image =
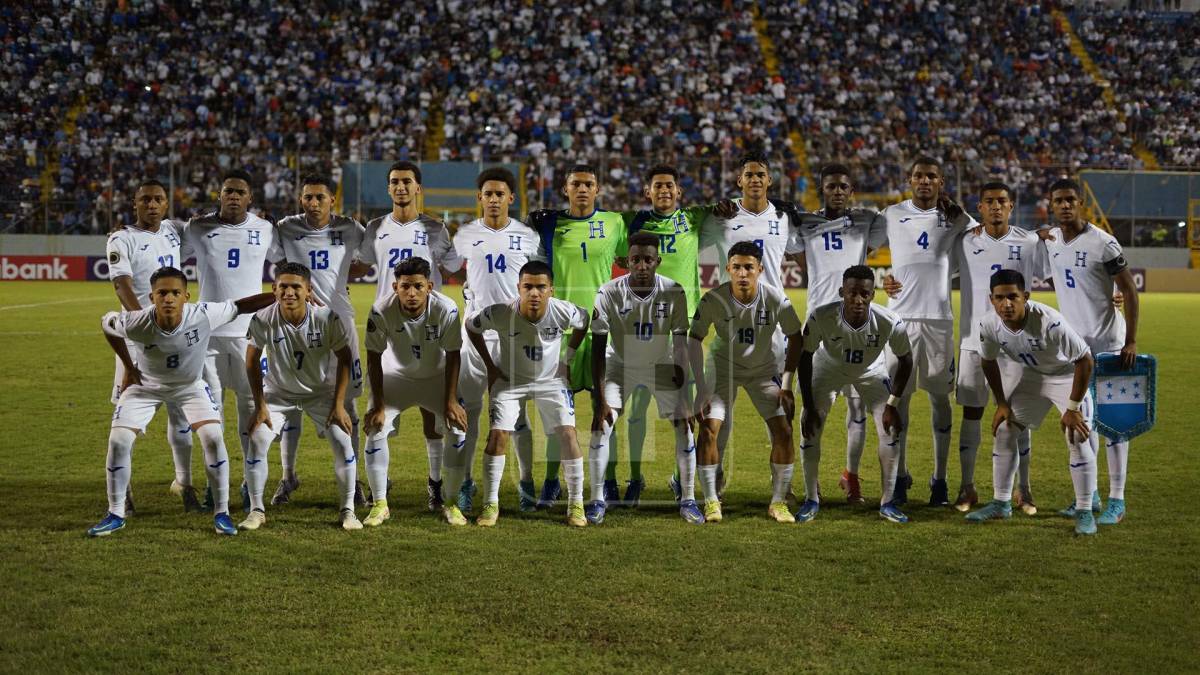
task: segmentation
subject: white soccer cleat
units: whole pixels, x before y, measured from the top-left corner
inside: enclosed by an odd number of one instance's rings
[[[244,520],[238,524],[238,528],[242,530],[255,530],[265,525],[266,521],[265,511],[257,509],[252,509]]]
[[[363,529],[363,524],[357,517],[353,510],[349,509],[342,509],[340,516],[341,525],[344,530],[350,531]]]

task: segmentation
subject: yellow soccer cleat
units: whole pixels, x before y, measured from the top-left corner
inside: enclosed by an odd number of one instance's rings
[[[476,522],[477,526],[490,527],[495,526],[498,520],[500,510],[497,502],[485,502]]]
[[[785,501],[777,501],[771,503],[768,508],[768,516],[772,518],[779,523],[791,524],[796,522]]]
[[[720,522],[722,519],[722,512],[720,500],[714,500],[712,501],[706,501],[704,505],[704,511],[705,521],[711,523]]]
[[[464,526],[469,523],[455,502],[442,507],[442,513],[447,523],[453,526]]]
[[[568,502],[567,517],[566,521],[569,526],[576,527],[584,527],[588,525],[585,513],[583,502]]]
[[[390,518],[390,512],[386,500],[376,500],[369,513],[366,519],[362,521],[363,525],[369,527],[377,527]]]

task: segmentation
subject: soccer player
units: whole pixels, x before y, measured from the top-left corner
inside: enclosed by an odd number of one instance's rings
[[[113,413],[106,464],[109,509],[104,519],[88,530],[88,536],[105,536],[125,527],[125,499],[131,475],[132,448],[138,433],[143,433],[160,405],[167,403],[180,407],[201,442],[209,484],[214,493],[214,528],[218,534],[234,535],[238,532],[228,514],[228,458],[221,427],[221,408],[212,390],[202,378],[211,334],[243,314],[257,310],[271,303],[273,295],[262,293],[235,301],[188,304],[187,277],[176,267],[162,267],[151,275],[150,307],[134,311],[109,312],[101,320],[105,338],[124,366],[124,386]],[[126,343],[132,343],[135,348],[131,356]]]
[[[422,189],[422,175],[419,167],[411,162],[397,161],[389,168],[387,189],[393,204],[392,212],[369,222],[358,255],[360,260],[374,264],[377,275],[376,301],[392,294],[392,269],[403,259],[419,256],[431,264],[430,279],[434,291],[441,288],[443,276],[455,273],[462,267],[463,261],[452,246],[448,232],[444,224],[420,212],[418,202]],[[441,481],[441,465],[445,442],[437,427],[434,415],[422,408],[421,412],[429,465],[428,487],[429,509],[435,511],[441,509],[442,491],[433,486]],[[466,439],[457,434],[451,444],[458,448]]]
[[[979,501],[974,483],[976,459],[981,437],[981,421],[990,394],[981,367],[979,335],[980,320],[992,314],[989,283],[991,275],[1002,269],[1018,270],[1026,280],[1043,276],[1044,258],[1038,235],[1008,224],[1014,204],[1012,190],[1002,182],[988,182],[981,187],[979,209],[983,222],[983,231],[966,233],[954,250],[954,263],[959,271],[961,297],[959,323],[960,345],[955,396],[962,409],[959,450],[961,474],[960,486],[954,507],[964,513]],[[1030,516],[1036,513],[1029,477],[1031,434],[1026,428],[1018,433],[1019,485],[1016,499],[1021,510]],[[996,362],[1010,380],[1020,366],[1002,355]]]
[[[254,417],[250,426],[250,449],[245,458],[245,471],[251,509],[239,529],[256,530],[266,523],[263,493],[268,478],[267,451],[278,436],[288,413],[296,410],[308,415],[317,426],[318,436],[328,438],[333,454],[334,471],[339,491],[339,520],[344,530],[362,530],[362,524],[354,513],[355,469],[356,458],[351,441],[352,422],[345,405],[353,358],[349,344],[355,336],[334,309],[327,306],[309,306],[309,297],[312,292],[310,270],[300,263],[286,262],[277,265],[273,291],[277,302],[251,316],[245,365],[255,403]],[[268,364],[265,378],[261,364],[264,353]]]
[[[423,257],[410,257],[399,262],[394,269],[393,293],[374,302],[368,321],[366,336],[369,376],[371,380],[371,406],[365,419],[369,436],[367,450],[367,472],[375,502],[364,524],[377,527],[390,517],[387,501],[390,452],[387,438],[393,431],[395,419],[407,408],[417,407],[433,415],[439,433],[447,422],[460,429],[466,426],[465,412],[458,402],[457,392],[460,364],[461,330],[460,313],[454,301],[433,289],[431,265]],[[452,494],[461,480],[462,465],[446,464],[445,475],[450,479],[440,502],[442,514],[450,525],[466,525],[466,520],[454,501],[444,499]],[[440,480],[428,488],[442,490],[444,482]]]
[[[736,242],[753,242],[762,252],[759,284],[784,292],[782,266],[787,256],[800,252],[794,234],[795,225],[786,211],[771,204],[767,195],[772,182],[767,157],[760,153],[748,153],[741,158],[737,184],[743,194],[737,201],[737,212],[727,219],[715,214],[706,221],[702,233],[702,248],[712,245],[717,246],[720,259],[721,282],[730,282],[727,253]],[[721,434],[717,440],[719,492],[724,493],[724,455],[734,420],[730,419],[720,426]],[[769,335],[776,363],[776,377],[782,372],[784,364],[784,334]],[[734,388],[727,392],[733,397],[726,402],[731,412],[738,391]]]
[[[367,266],[354,261],[364,239],[364,227],[352,218],[331,212],[337,187],[328,177],[314,175],[302,176],[300,201],[302,213],[282,218],[277,225],[279,242],[287,261],[305,266],[309,271],[309,295],[331,310],[341,321],[346,330],[351,357],[350,380],[346,390],[345,409],[351,421],[350,437],[355,456],[359,458],[359,420],[355,403],[363,388],[363,373],[355,327],[355,312],[349,298],[348,281],[353,272],[364,272]],[[278,429],[283,473],[272,500],[273,505],[287,503],[300,482],[295,472],[296,452],[302,428],[303,413],[298,407],[284,414],[283,428]],[[336,378],[336,369],[330,369],[329,375]]]
[[[884,209],[887,237],[892,259],[892,275],[902,288],[889,300],[889,308],[903,319],[909,338],[915,373],[909,381],[900,403],[901,427],[899,440],[900,466],[894,500],[899,506],[907,502],[907,489],[913,484],[906,463],[906,442],[909,431],[909,407],[915,388],[925,389],[931,402],[934,455],[934,470],[930,482],[929,505],[950,505],[946,480],[953,414],[949,397],[954,381],[953,311],[951,301],[950,272],[951,254],[962,233],[978,224],[944,193],[944,180],[939,161],[922,155],[909,166],[909,183],[914,197]],[[889,370],[896,370],[896,359],[889,355]]]
[[[542,211],[531,214],[530,225],[540,234],[557,290],[563,300],[579,307],[591,307],[601,285],[610,279],[617,255],[625,250],[627,231],[620,213],[596,209],[596,199],[599,192],[598,174],[590,165],[579,164],[571,167],[566,176],[563,192],[568,202],[567,210],[554,212]],[[537,503],[538,508],[551,508],[560,496],[558,435],[550,435],[547,445],[547,464],[544,482]],[[572,391],[594,390],[591,374],[591,338],[587,336],[570,363],[568,381]]]
[[[704,518],[694,499],[695,457],[686,388],[688,314],[686,293],[681,285],[655,273],[661,262],[659,236],[645,231],[630,235],[628,249],[629,273],[602,285],[596,298],[592,320],[593,350],[592,354],[593,382],[597,383],[589,458],[592,498],[585,508],[586,519],[592,524],[602,524],[606,513],[605,478],[611,432],[631,392],[640,389],[647,391],[657,400],[659,418],[671,418],[675,439],[675,453],[681,491],[680,514],[688,523],[703,524]]]
[[[1019,271],[1002,269],[990,277],[991,301],[995,311],[982,319],[980,327],[980,352],[982,367],[997,405],[992,425],[995,442],[993,457],[993,502],[966,516],[972,522],[1009,518],[1011,513],[1010,495],[1015,474],[1018,429],[1038,427],[1051,406],[1058,408],[1070,455],[1069,466],[1075,493],[1075,533],[1088,535],[1096,533],[1096,522],[1090,507],[1096,477],[1096,454],[1089,441],[1092,418],[1092,402],[1088,387],[1094,363],[1087,342],[1075,331],[1058,311],[1029,299],[1024,277]],[[996,361],[1001,352],[1020,365],[1020,370],[1007,378]]]
[[[142,180],[134,196],[135,223],[114,232],[109,236],[106,247],[110,278],[121,306],[124,311],[137,311],[150,304],[150,275],[161,267],[180,267],[181,224],[166,218],[168,197],[165,186],[155,179]],[[167,404],[167,440],[172,453],[176,476],[171,485],[171,491],[181,496],[185,511],[199,510],[201,506],[192,483],[191,455],[192,451],[191,427],[181,409],[173,404]],[[112,396],[112,403],[117,403],[124,381],[124,374],[121,362],[117,357]],[[127,498],[126,510],[134,510],[131,493]]]
[[[903,523],[909,519],[892,501],[898,463],[897,438],[901,423],[897,405],[912,370],[912,359],[902,319],[890,311],[873,303],[875,280],[873,270],[859,263],[844,270],[842,285],[838,292],[840,300],[812,309],[804,327],[804,346],[799,365],[799,383],[803,404],[801,419],[803,469],[807,496],[795,515],[797,522],[810,522],[819,512],[820,496],[817,481],[823,424],[838,393],[853,389],[861,399],[864,411],[869,410],[874,419],[879,440],[878,452],[881,471],[880,517],[892,522]],[[899,362],[894,381],[889,378],[883,353],[889,347]]]
[[[466,262],[466,283],[463,290],[467,317],[473,316],[494,304],[507,304],[516,300],[520,269],[530,260],[544,259],[540,236],[524,223],[507,215],[515,197],[516,179],[509,170],[497,167],[484,170],[477,178],[478,198],[483,217],[460,226],[451,241],[458,256]],[[472,348],[462,352],[459,395],[467,415],[466,435],[460,452],[448,451],[445,457],[445,472],[465,476],[461,486],[450,485],[458,491],[459,511],[469,512],[475,487],[471,474],[479,433],[479,420],[488,386],[486,369],[481,358]],[[522,404],[514,431],[519,469],[519,506],[521,511],[532,511],[536,507],[537,495],[532,473],[533,453],[533,436]],[[483,335],[493,361],[498,358],[499,336],[492,330]]]
[[[567,524],[579,527],[587,526],[583,503],[583,460],[576,440],[574,398],[568,378],[570,365],[586,336],[589,323],[588,313],[580,307],[554,297],[553,271],[547,263],[535,260],[524,264],[519,273],[518,302],[493,305],[468,320],[468,338],[486,366],[490,387],[490,412],[491,424],[484,457],[485,502],[476,524],[482,526],[495,526],[499,515],[498,493],[504,467],[507,442],[524,401],[532,400],[538,408],[544,427],[558,437],[564,456],[562,462],[567,485]],[[499,334],[499,363],[493,360],[482,336],[489,329]],[[566,350],[561,349],[562,335],[568,328],[573,330]]]
[[[273,224],[248,212],[252,197],[249,174],[237,168],[225,173],[219,198],[219,209],[215,212],[195,217],[184,227],[181,259],[195,255],[200,301],[205,302],[223,302],[261,292],[265,263],[276,261],[283,257]],[[225,387],[236,395],[238,430],[244,456],[248,453],[249,426],[254,410],[254,400],[244,368],[249,320],[248,315],[215,328],[208,347],[204,378],[221,406]],[[210,504],[210,497],[206,495],[205,506]]]
[[[1136,337],[1139,314],[1139,302],[1136,286],[1118,240],[1082,219],[1081,188],[1074,181],[1063,178],[1050,186],[1051,207],[1058,223],[1044,243],[1049,264],[1047,272],[1053,280],[1059,307],[1066,321],[1085,339],[1094,357],[1106,353],[1119,353],[1124,368],[1133,368],[1137,354]],[[1102,524],[1116,524],[1124,518],[1126,511],[1124,495],[1130,442],[1107,439],[1106,444],[1110,488],[1108,505],[1096,521]],[[1124,297],[1124,317],[1111,300],[1114,284]],[[1101,506],[1097,492],[1093,497],[1092,508],[1098,511]],[[1091,446],[1098,451],[1098,436],[1093,432]],[[1069,516],[1074,514],[1069,506],[1060,513]]]
[[[727,273],[733,279],[704,294],[698,307],[690,329],[689,360],[697,385],[696,416],[700,425],[697,464],[705,499],[704,516],[707,522],[719,522],[723,516],[717,492],[718,451],[717,440],[722,424],[732,416],[734,393],[739,387],[744,389],[768,427],[772,449],[770,455],[773,495],[767,514],[781,524],[795,521],[784,500],[791,482],[794,464],[791,422],[795,407],[792,390],[781,388],[780,371],[772,338],[780,329],[789,340],[784,370],[789,378],[793,377],[802,347],[800,319],[783,291],[758,280],[762,272],[763,247],[747,241],[734,244],[727,253]],[[716,331],[709,376],[705,375],[702,343],[711,326]]]
[[[877,210],[849,208],[853,198],[854,184],[848,168],[839,164],[830,164],[823,167],[820,173],[823,208],[814,213],[797,213],[796,246],[801,252],[792,256],[808,279],[806,316],[811,317],[816,308],[838,301],[844,284],[843,272],[850,267],[864,263],[870,251],[883,245],[887,239],[884,219]],[[860,396],[852,385],[841,392],[845,397],[847,406],[846,428],[847,432],[846,466],[838,482],[850,503],[864,503],[858,471],[864,447],[867,415]]]

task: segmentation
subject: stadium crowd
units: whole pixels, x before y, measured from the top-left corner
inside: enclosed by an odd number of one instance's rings
[[[650,7],[628,0],[471,3],[442,0],[407,5],[403,13],[377,1],[205,3],[79,3],[39,0],[0,7],[1,81],[11,94],[0,103],[0,166],[9,178],[0,187],[0,223],[19,228],[47,200],[64,231],[105,231],[109,214],[127,212],[130,186],[142,175],[171,176],[178,215],[213,202],[222,171],[240,165],[255,174],[258,204],[274,217],[289,212],[296,174],[309,170],[329,171],[344,161],[422,158],[529,161],[532,195],[553,204],[554,167],[586,157],[606,172],[601,202],[622,207],[640,202],[641,171],[658,160],[685,167],[685,200],[706,201],[718,195],[722,159],[753,149],[779,159],[791,192],[807,185],[788,141],[789,127],[802,131],[809,158],[849,160],[862,177],[860,192],[899,192],[903,161],[921,151],[944,156],[952,180],[1002,179],[1018,186],[1045,179],[1030,167],[1055,165],[1124,167],[1137,164],[1131,144],[1140,137],[1165,165],[1196,165],[1196,19],[1192,15],[1165,36],[1159,23],[1126,13],[1080,14],[1075,25],[1114,86],[1127,123],[1100,103],[1099,90],[1070,53],[1063,33],[1041,3],[853,2],[767,3],[762,14],[777,50],[781,77],[768,76],[749,2],[692,6],[667,0]]]

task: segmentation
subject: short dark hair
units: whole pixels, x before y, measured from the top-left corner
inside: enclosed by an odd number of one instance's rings
[[[990,278],[990,289],[994,290],[997,286],[1006,285],[1015,285],[1022,291],[1026,291],[1026,284],[1025,279],[1022,273],[1016,270],[1006,269],[1001,269],[992,274]]]
[[[870,280],[873,284],[875,280],[875,275],[872,269],[866,265],[853,265],[845,270],[842,276],[843,282],[850,279]]]
[[[644,231],[638,231],[628,237],[627,242],[628,249],[637,246],[648,246],[653,247],[657,250],[659,247],[659,239],[658,235]]]
[[[336,194],[336,185],[330,177],[318,174],[307,174],[301,178],[301,186],[316,185],[324,186],[332,196]]]
[[[845,175],[851,177],[851,173],[848,167],[842,164],[836,163],[831,163],[823,166],[820,172],[819,180],[822,184],[826,178],[830,176]],[[851,184],[853,184],[853,179],[851,178]]]
[[[908,173],[910,176],[918,165],[925,165],[934,166],[938,168],[940,175],[941,171],[941,162],[935,158],[927,155],[921,155],[914,159],[910,164],[908,169]]]
[[[1013,193],[1010,187],[1003,182],[997,181],[992,181],[983,184],[980,188],[980,195],[989,190],[1004,190],[1010,202],[1013,198]]]
[[[740,241],[732,245],[728,251],[727,259],[740,255],[743,256],[751,256],[755,258],[761,263],[763,255],[762,248],[752,241]]]
[[[431,276],[431,266],[429,262],[423,258],[418,256],[414,256],[401,260],[393,269],[395,279],[404,276],[413,276],[417,275],[424,276],[428,278]]]
[[[546,262],[539,260],[530,260],[523,265],[519,271],[518,279],[523,276],[528,275],[538,276],[543,274],[553,280],[553,272],[551,268]]]
[[[769,168],[769,162],[767,157],[764,153],[756,151],[745,152],[740,158],[738,165],[740,170],[750,163],[758,163]]]
[[[1082,191],[1081,186],[1074,180],[1067,178],[1060,178],[1050,185],[1049,192],[1052,193],[1058,190],[1073,190],[1077,196],[1082,196]]]
[[[589,164],[583,163],[579,163],[571,166],[564,177],[574,173],[582,173],[589,174],[595,177],[599,180],[599,175],[595,169]]]
[[[408,171],[412,172],[415,180],[418,185],[422,185],[422,176],[420,168],[415,163],[404,160],[393,162],[389,169],[387,174],[390,178],[390,173],[394,171]]]
[[[246,171],[242,169],[229,169],[222,175],[221,182],[223,183],[229,180],[241,180],[250,185],[252,184],[252,176]]]
[[[501,167],[492,167],[481,172],[477,178],[477,189],[482,190],[484,184],[490,181],[497,181],[504,182],[508,187],[511,192],[516,192],[516,180],[512,172],[505,168]]]
[[[181,269],[173,267],[161,267],[153,273],[150,278],[150,284],[152,288],[160,279],[169,278],[177,278],[181,280],[186,288],[187,282],[186,276]]]
[[[295,275],[304,278],[307,282],[311,282],[311,272],[309,268],[301,263],[288,261],[280,263],[276,265],[274,275],[277,280],[281,275],[288,274]]]
[[[647,185],[651,183],[655,175],[669,175],[678,182],[679,175],[677,169],[667,164],[658,164],[649,168],[645,174],[645,181]]]
[[[135,191],[147,187],[157,187],[163,189],[164,192],[167,192],[167,187],[159,180],[149,178],[145,178],[140,181]]]

